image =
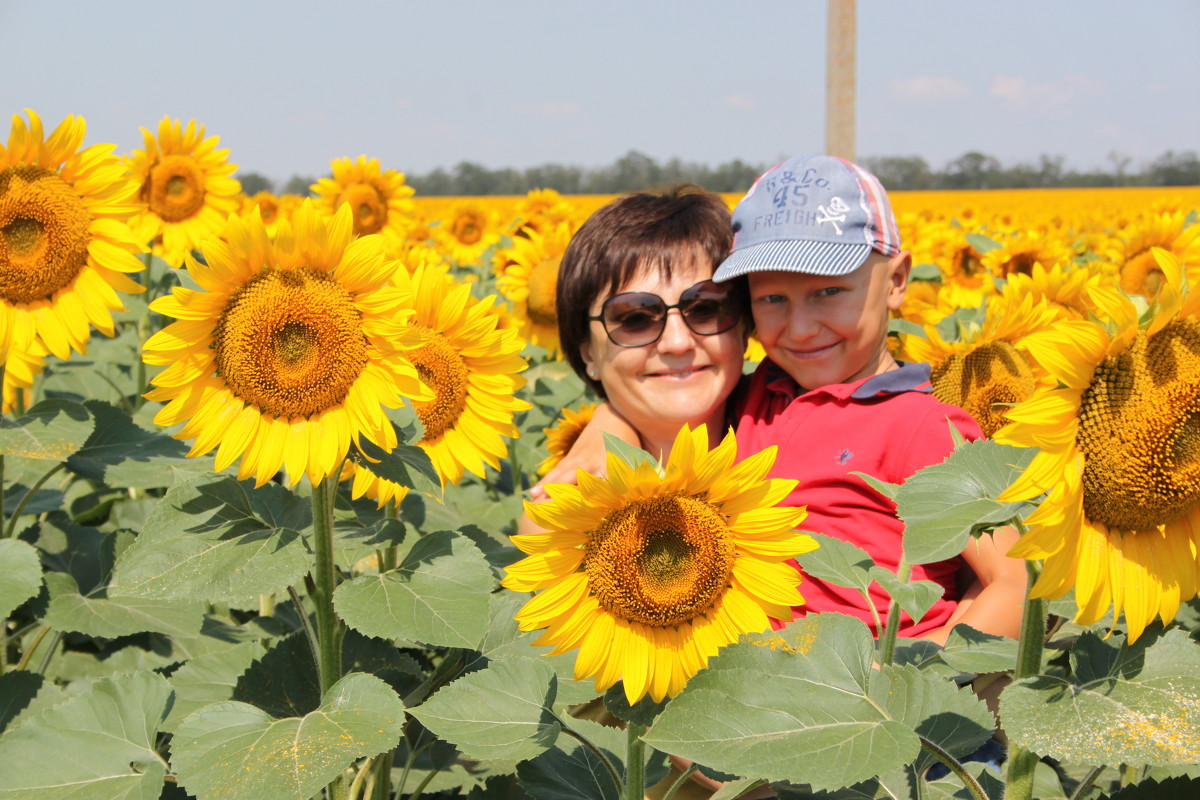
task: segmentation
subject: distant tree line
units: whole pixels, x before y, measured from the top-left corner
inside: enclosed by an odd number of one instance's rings
[[[549,163],[524,169],[492,168],[464,160],[449,170],[439,167],[425,174],[408,173],[406,179],[419,195],[519,195],[534,189],[552,188],[564,194],[606,194],[666,187],[682,183],[694,183],[714,192],[744,192],[770,164],[750,164],[737,159],[713,167],[674,158],[662,163],[638,151],[630,151],[611,165],[593,168]],[[977,151],[967,152],[936,170],[920,156],[889,156],[861,158],[861,163],[876,174],[888,190],[943,190],[1075,187],[1150,186],[1200,186],[1200,158],[1195,151],[1170,151],[1134,170],[1131,157],[1113,152],[1108,155],[1109,168],[1086,171],[1067,170],[1064,156],[1041,155],[1036,163],[1001,164],[998,159]],[[259,173],[239,174],[245,193],[277,190],[274,182]],[[294,176],[278,188],[284,193],[307,195],[314,178]]]

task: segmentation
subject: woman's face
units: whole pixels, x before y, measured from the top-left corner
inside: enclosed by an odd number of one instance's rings
[[[744,343],[742,323],[725,332],[709,335],[696,334],[684,323],[678,308],[667,311],[666,324],[657,342],[636,347],[622,347],[611,342],[601,321],[590,321],[590,337],[580,348],[583,360],[602,385],[611,405],[641,433],[643,439],[673,437],[682,424],[709,423],[710,433],[723,434],[724,404],[742,373]],[[619,292],[648,292],[659,296],[668,306],[679,302],[682,291],[712,276],[712,268],[692,253],[672,263],[673,274],[669,280],[656,268],[638,271],[626,285],[619,287]],[[599,316],[607,294],[595,298],[589,310],[589,316]]]

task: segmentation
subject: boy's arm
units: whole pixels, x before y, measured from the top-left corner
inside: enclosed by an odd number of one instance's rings
[[[594,411],[593,415],[563,459],[530,489],[530,497],[535,501],[545,499],[544,485],[548,483],[576,483],[576,473],[579,468],[591,474],[603,474],[606,462],[606,452],[603,435],[607,432],[635,446],[640,446],[640,438],[636,430],[606,402],[602,402]]]
[[[1014,638],[1019,638],[1027,583],[1026,565],[1023,559],[1008,557],[1006,554],[1019,538],[1015,530],[1009,526],[969,541],[962,555],[976,576],[953,615],[942,627],[928,632],[923,637],[944,645],[951,629],[957,624],[964,623],[982,632]]]

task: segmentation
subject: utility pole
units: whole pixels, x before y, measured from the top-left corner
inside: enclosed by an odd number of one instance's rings
[[[855,161],[856,98],[856,0],[827,0],[827,40],[825,153]]]

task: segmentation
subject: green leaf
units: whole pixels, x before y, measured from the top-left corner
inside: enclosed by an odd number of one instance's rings
[[[893,719],[902,723],[921,737],[957,757],[972,753],[992,735],[996,726],[995,719],[984,703],[973,694],[970,688],[961,688],[937,675],[919,670],[913,666],[888,666],[883,667],[871,683],[871,694]],[[922,773],[937,760],[923,749],[914,766],[917,773]]]
[[[1010,740],[1041,755],[1091,766],[1122,763],[1131,766],[1200,763],[1200,648],[1183,630],[1171,629],[1157,638],[1149,632],[1130,646],[1118,632],[1105,639],[1089,631],[1081,635],[1071,653],[1074,676],[1041,675],[1024,679],[1008,687],[1001,696],[1001,716]]]
[[[1012,670],[1016,662],[1018,642],[1010,638],[981,632],[965,624],[958,624],[951,630],[946,644],[941,654],[942,659],[953,668],[967,673],[988,673]]]
[[[50,513],[29,532],[35,545],[41,553],[42,561],[47,572],[55,571],[69,575],[73,578],[80,592],[87,594],[108,584],[117,553],[118,545],[127,545],[131,537],[76,524],[60,511]]]
[[[968,233],[965,237],[966,240],[978,253],[983,254],[1002,247],[1000,243],[993,239],[983,234],[977,233]]]
[[[351,447],[350,459],[360,467],[383,479],[409,487],[420,493],[440,497],[443,493],[441,482],[427,453],[420,447],[415,445],[399,444],[389,453],[364,437],[360,437],[358,447]]]
[[[721,651],[668,705],[644,740],[652,746],[735,775],[807,783],[818,789],[837,789],[899,768],[917,757],[920,742],[909,726],[892,718],[869,693],[874,645],[868,628],[859,620],[836,613],[822,613],[799,620],[778,632],[750,635]]]
[[[163,600],[152,598],[117,596],[100,588],[85,596],[79,592],[74,580],[70,576],[57,573],[46,574],[46,580],[51,596],[48,610],[43,620],[45,625],[62,632],[75,632],[103,638],[114,638],[145,632],[155,632],[181,637],[195,636],[199,633],[203,620],[203,605],[197,601]]]
[[[1023,515],[1035,506],[1026,502],[999,503],[993,499],[1006,489],[1023,470],[1036,453],[1035,449],[1006,446],[987,440],[964,443],[944,461],[918,471],[902,485],[896,496],[897,512],[906,525],[904,536],[904,558],[910,564],[927,564],[947,559],[962,553],[969,537]]]
[[[605,708],[613,715],[626,722],[633,722],[644,727],[651,727],[656,717],[665,709],[668,699],[656,703],[649,695],[643,696],[639,701],[631,705],[626,697],[623,685],[619,682],[604,693],[603,698]]]
[[[204,459],[187,459],[188,446],[168,436],[148,431],[137,425],[127,413],[105,402],[90,400],[84,404],[96,422],[96,427],[81,449],[68,459],[68,467],[79,475],[115,486],[139,488],[157,488],[171,485],[179,474],[211,473],[211,461]]]
[[[466,669],[483,668],[487,662],[513,658],[525,659],[532,657],[551,666],[558,678],[556,700],[558,707],[577,705],[588,702],[598,696],[591,679],[576,681],[573,676],[576,650],[552,656],[546,655],[552,650],[550,646],[536,646],[531,643],[542,635],[542,631],[521,632],[516,622],[515,615],[528,599],[528,595],[509,592],[491,594],[490,601],[490,622],[488,631],[478,648],[484,660],[467,663]]]
[[[24,670],[15,670],[10,672],[0,675],[0,734],[29,706],[46,682],[42,675]]]
[[[234,701],[212,704],[192,713],[177,727],[172,744],[172,764],[183,787],[202,800],[240,800],[244,798],[305,798],[313,796],[356,760],[393,749],[403,733],[404,707],[394,691],[377,677],[355,672],[342,678],[329,689],[320,708],[302,717],[274,718],[254,706]]]
[[[0,736],[0,800],[15,800],[36,797],[46,800],[157,800],[162,789],[166,766],[155,750],[156,729],[166,713],[171,691],[165,678],[152,672],[143,672],[101,679],[80,694],[32,716]]]
[[[942,269],[935,263],[927,263],[914,264],[911,269],[909,279],[919,281],[942,281]]]
[[[606,450],[618,456],[631,467],[635,468],[640,464],[644,462],[648,463],[661,473],[662,467],[657,458],[648,452],[609,433],[604,433],[603,438]]]
[[[350,627],[370,636],[444,646],[475,648],[487,632],[490,594],[495,586],[492,571],[483,555],[467,538],[449,531],[438,531],[418,539],[396,569],[379,575],[363,575],[340,585],[333,595],[336,612]]]
[[[132,546],[121,555],[115,569],[112,592],[128,596],[205,600],[211,602],[235,600],[282,591],[301,578],[308,569],[312,558],[299,532],[310,520],[308,504],[274,483],[255,491],[227,477],[209,475],[187,480],[168,490]]]
[[[162,726],[165,731],[172,731],[188,715],[202,707],[231,699],[239,678],[266,650],[258,641],[248,641],[191,659],[172,674],[168,680],[174,692],[174,700],[169,713]]]
[[[608,770],[598,756],[589,748],[570,736],[559,736],[553,747],[535,758],[521,762],[516,769],[524,791],[537,800],[618,800],[621,796],[621,788],[614,783]],[[583,720],[570,720],[568,724],[604,752],[610,763],[620,770],[623,763],[624,745],[624,732]]]
[[[1178,800],[1189,797],[1200,797],[1200,779],[1181,776],[1160,781],[1148,780],[1124,787],[1109,795],[1104,795],[1104,800]]]
[[[822,533],[808,532],[820,545],[814,550],[795,557],[797,561],[807,574],[824,581],[856,589],[866,595],[873,580],[869,571],[873,565],[870,555],[864,550],[850,543]]]
[[[535,659],[512,659],[492,663],[487,669],[467,674],[442,688],[423,704],[409,711],[423,724],[441,738],[454,744],[467,756],[481,761],[514,764],[539,755],[552,746],[561,728],[549,710],[554,702],[556,680],[549,665]]]
[[[85,407],[77,403],[50,398],[37,403],[23,416],[15,420],[0,416],[0,456],[13,456],[22,458],[55,461],[63,461],[82,447],[92,432],[95,423]]]
[[[868,572],[914,621],[919,621],[942,595],[945,588],[933,581],[921,580],[904,582],[895,574],[883,567],[873,566]]]
[[[24,541],[3,538],[0,542],[0,620],[5,619],[10,613],[27,600],[37,594],[42,584],[42,568],[37,551]]]

